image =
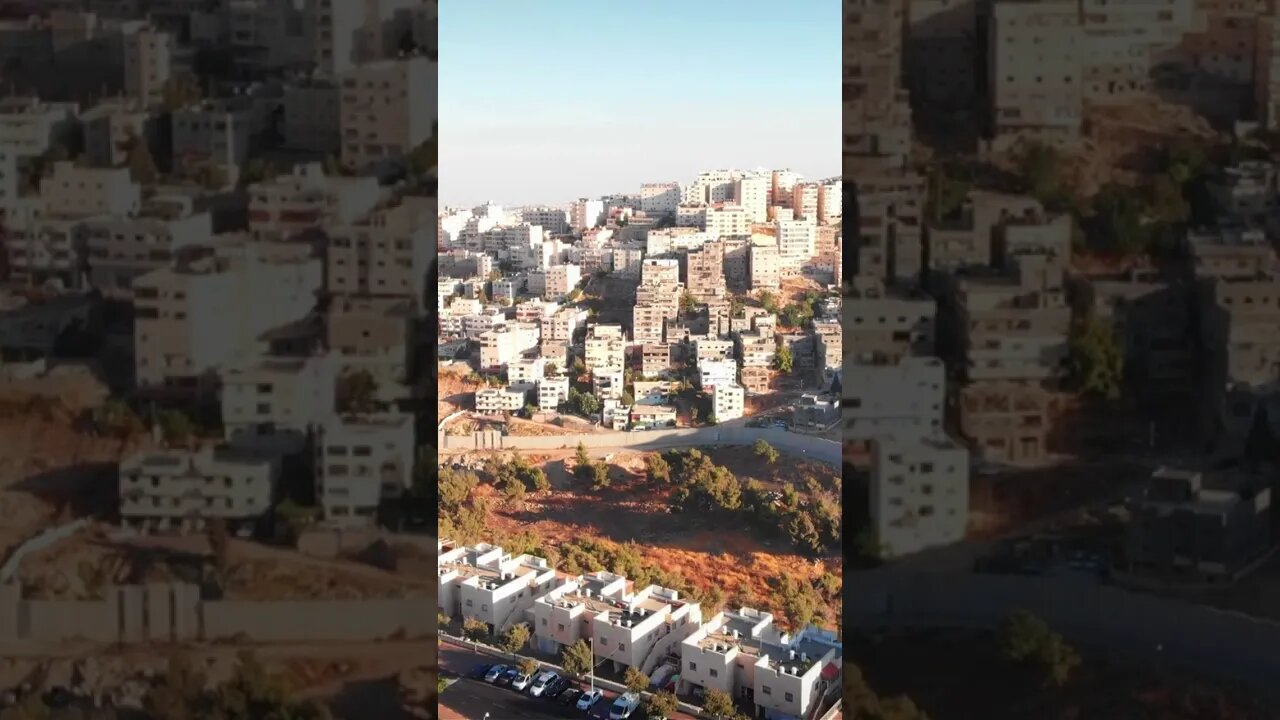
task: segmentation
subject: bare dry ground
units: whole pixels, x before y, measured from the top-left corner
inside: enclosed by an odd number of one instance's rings
[[[769,578],[785,575],[811,582],[826,573],[841,577],[843,562],[839,554],[817,560],[795,553],[785,540],[763,541],[753,538],[749,532],[725,527],[724,523],[667,511],[671,488],[650,485],[644,477],[644,453],[620,452],[611,457],[613,485],[600,493],[579,486],[565,471],[572,472],[572,452],[561,451],[527,459],[543,466],[555,491],[548,493],[531,493],[517,506],[499,498],[495,488],[483,484],[476,492],[493,499],[492,527],[507,534],[531,530],[553,547],[579,538],[595,538],[621,543],[633,541],[644,547],[644,557],[662,569],[680,573],[704,589],[718,588],[728,595],[740,589],[779,616],[785,613],[770,604]],[[826,465],[789,461],[767,467],[746,448],[726,448],[709,453],[716,462],[728,466],[740,479],[750,475],[773,487],[809,474],[829,488],[838,471]],[[827,608],[826,616],[839,617],[839,608]]]
[[[470,409],[474,408],[474,392],[483,385],[466,380],[471,369],[464,363],[456,363],[449,367],[440,369],[438,376],[438,418],[443,418],[457,410]]]

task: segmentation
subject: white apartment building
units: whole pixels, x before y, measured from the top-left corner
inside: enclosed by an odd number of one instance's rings
[[[776,289],[780,287],[781,277],[781,256],[777,244],[753,243],[749,249],[749,281],[751,290],[766,289]]]
[[[122,459],[119,468],[119,509],[123,525],[140,530],[195,532],[202,531],[209,520],[224,520],[233,532],[242,528],[249,530],[272,509],[275,490],[280,474],[280,462],[278,457],[241,448],[206,447],[199,450],[144,450]]]
[[[681,190],[678,182],[668,182],[664,183],[647,183],[641,185],[640,194],[641,211],[648,215],[674,215],[681,200]]]
[[[841,178],[835,178],[823,182],[819,185],[817,214],[819,224],[831,224],[841,219],[842,215],[843,195],[843,186]]]
[[[239,177],[241,166],[247,161],[256,126],[252,109],[245,103],[232,100],[207,100],[173,112],[173,160],[175,168],[191,176],[207,168],[221,173],[227,184],[234,184]]]
[[[744,404],[745,392],[743,386],[736,384],[722,383],[711,387],[712,405],[712,415],[718,423],[742,417],[745,413]]]
[[[480,334],[480,366],[482,370],[491,371],[502,369],[519,358],[526,352],[536,348],[539,343],[539,330],[535,324],[517,322],[495,327]]]
[[[664,282],[679,283],[679,260],[672,258],[645,258],[641,264],[641,284],[659,284]]]
[[[392,205],[382,205],[374,209],[362,220],[354,224],[327,228],[329,239],[325,255],[327,290],[333,294],[352,294],[413,299],[414,308],[421,308],[429,269],[435,250],[429,238],[429,203],[426,198],[407,197]]]
[[[612,609],[625,598],[627,581],[625,577],[604,571],[598,571],[571,579],[535,600],[532,606],[532,646],[543,652],[558,655],[561,650],[582,640],[594,642],[594,619]]]
[[[537,379],[538,405],[539,409],[545,411],[554,411],[563,403],[568,401],[569,379],[564,374],[552,377],[545,377]]]
[[[734,202],[746,211],[749,223],[762,223],[767,221],[771,180],[769,176],[761,174],[745,175],[735,181]]]
[[[129,216],[136,215],[141,209],[142,199],[140,186],[131,180],[128,168],[105,168],[81,167],[71,162],[56,162],[51,173],[42,178],[40,184],[40,198],[45,216],[64,218],[84,218],[98,215]]]
[[[708,388],[720,385],[733,384],[737,382],[738,365],[736,361],[731,359],[701,361],[698,363],[699,383],[702,388]]]
[[[475,405],[477,413],[492,415],[499,415],[505,412],[516,412],[522,409],[526,403],[527,397],[526,391],[510,387],[504,388],[490,388],[478,389],[475,394]]]
[[[716,238],[735,237],[749,237],[751,233],[751,220],[746,209],[737,205],[717,205],[706,208],[703,226],[706,232]]]
[[[135,279],[133,286],[135,313],[135,383],[142,388],[166,386],[174,390],[200,390],[213,372],[232,360],[262,349],[262,333],[308,316],[321,286],[320,260],[310,257],[309,248],[292,246],[265,246],[251,243],[226,249],[220,254],[178,259],[173,267],[160,268]]]
[[[561,208],[545,207],[530,207],[520,210],[520,217],[522,222],[542,227],[546,233],[563,234],[570,231],[570,212]]]
[[[595,615],[592,621],[592,648],[597,663],[610,663],[619,673],[627,667],[652,668],[661,659],[678,651],[680,642],[698,629],[702,620],[701,609],[698,604],[680,599],[678,591],[651,585],[641,590],[621,597],[615,606],[604,610]]]
[[[544,376],[546,359],[540,356],[512,362],[507,364],[507,378],[509,383],[514,384],[526,383],[533,384]]]
[[[574,264],[560,264],[550,266],[543,270],[532,271],[530,283],[531,287],[535,284],[533,276],[538,274],[542,287],[542,297],[549,299],[561,298],[569,294],[581,282],[582,276],[581,266]]]
[[[995,133],[999,142],[1011,142],[1020,137],[1034,137],[1049,142],[1070,142],[1078,138],[1082,120],[1084,87],[1082,58],[1086,52],[1078,0],[1046,0],[1034,3],[1002,2],[992,4],[988,34],[988,82]]]
[[[570,223],[572,231],[581,233],[587,230],[598,227],[603,222],[604,206],[603,201],[581,198],[573,203],[570,210]]]
[[[676,208],[676,227],[692,227],[705,231],[708,207],[704,202],[682,202]]]
[[[368,417],[332,418],[322,423],[316,435],[316,496],[326,522],[336,526],[367,526],[374,522],[380,503],[385,499],[396,499],[412,485],[415,451],[413,416],[407,413]]]
[[[540,320],[542,339],[567,342],[572,340],[576,330],[586,322],[588,314],[586,310],[569,307],[563,307],[555,310],[549,317],[545,317]]]
[[[590,327],[584,346],[584,364],[588,371],[594,373],[598,370],[602,371],[613,368],[620,370],[625,366],[626,341],[621,325],[606,325],[598,324]]]
[[[503,633],[509,626],[524,622],[537,597],[541,597],[557,586],[556,572],[545,559],[527,554],[513,557],[497,546],[483,544],[470,548],[458,548],[439,554],[438,567],[440,609],[449,616],[480,620],[488,625],[494,634]]]
[[[139,276],[168,265],[183,248],[209,244],[213,238],[212,216],[206,212],[194,212],[192,201],[188,197],[154,196],[144,203],[141,213],[136,217],[105,215],[82,221],[75,229],[75,238],[84,255],[91,285],[111,298],[132,299],[132,282]]]
[[[861,364],[851,358],[845,362],[842,379],[842,411],[846,438],[864,440],[885,435],[904,437],[915,435],[932,435],[942,432],[946,397],[946,367],[940,359],[932,357],[907,357],[895,364]]]
[[[299,452],[304,445],[307,433],[335,413],[335,391],[339,368],[336,355],[316,355],[304,357],[267,357],[230,365],[220,372],[220,400],[225,439],[239,445],[280,448],[290,452]]]
[[[341,105],[342,159],[350,166],[361,169],[391,161],[400,161],[416,147],[432,137],[435,118],[436,73],[434,65],[424,56],[384,60],[357,66],[343,76]]]
[[[968,518],[969,453],[964,447],[943,434],[928,436],[883,436],[873,440],[870,497],[872,522],[877,541],[885,558],[904,555],[932,547],[959,542],[965,538]]]
[[[694,340],[694,352],[696,362],[700,363],[710,360],[724,360],[733,358],[734,350],[734,341],[710,337],[704,337]]]
[[[79,106],[74,103],[46,102],[34,97],[9,97],[0,99],[0,152],[11,154],[17,158],[29,158],[42,155],[55,145],[74,136],[77,131],[75,119],[79,112]]]
[[[785,266],[799,266],[810,260],[814,256],[817,237],[817,227],[814,222],[807,220],[789,220],[784,219],[775,221],[775,231],[778,245],[779,259],[780,263]]]
[[[123,35],[124,89],[127,96],[150,105],[162,100],[164,86],[171,76],[173,48],[172,38],[169,33],[145,25],[140,27],[127,29]]]
[[[262,240],[286,240],[313,228],[350,225],[365,217],[382,200],[383,194],[376,178],[328,176],[319,162],[297,165],[291,173],[252,184],[247,189],[249,200],[249,227],[255,238]]]

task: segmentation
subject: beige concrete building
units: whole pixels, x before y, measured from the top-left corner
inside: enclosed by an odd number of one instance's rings
[[[594,641],[594,618],[612,608],[626,596],[627,582],[625,577],[604,571],[598,571],[569,580],[536,599],[532,605],[533,646],[543,652],[558,655],[563,648],[574,645],[580,640]]]
[[[234,363],[220,372],[220,396],[223,427],[227,440],[235,444],[259,447],[279,447],[293,453],[302,449],[308,432],[335,413],[335,385],[339,370],[337,358],[331,354],[301,357],[264,357],[241,363]]]
[[[337,418],[326,420],[317,431],[315,442],[316,496],[326,522],[338,526],[365,526],[375,522],[378,509],[383,500],[398,499],[412,484],[415,455],[414,418],[406,413],[380,416]]]
[[[157,131],[156,126],[157,120],[139,104],[132,101],[109,100],[100,103],[80,116],[84,154],[88,162],[95,167],[114,167],[126,164],[130,147],[134,142],[150,143]]]
[[[237,182],[239,174],[251,151],[254,133],[258,130],[251,105],[243,96],[221,100],[209,100],[174,111],[172,119],[172,150],[175,168],[191,177],[195,177],[203,171],[211,170],[220,176],[224,186]]]
[[[776,244],[767,244],[753,243],[749,250],[749,265],[750,287],[752,291],[761,289],[775,290],[780,286],[781,258]]]
[[[527,402],[527,393],[523,390],[510,387],[504,388],[490,388],[480,388],[475,393],[475,408],[477,413],[489,415],[499,415],[516,412],[524,408]]]
[[[485,371],[496,371],[503,368],[508,363],[515,361],[524,353],[537,347],[539,342],[538,330],[536,325],[525,323],[514,323],[496,327],[481,334],[479,338],[480,344],[480,368]]]
[[[921,436],[881,436],[873,441],[870,493],[871,519],[877,541],[884,557],[893,557],[962,541],[966,535],[969,511],[969,455],[965,448],[942,434]]]
[[[1062,413],[1065,397],[1037,383],[1005,381],[970,383],[959,390],[959,422],[961,432],[970,443],[974,455],[986,461],[1014,464],[1033,464],[1043,462],[1052,450],[1053,425]]]
[[[48,102],[35,97],[7,97],[0,100],[0,150],[17,158],[32,158],[43,154],[55,145],[73,137],[77,131],[75,119],[79,112],[79,107],[76,103]]]
[[[162,100],[164,87],[171,75],[173,48],[173,40],[169,33],[146,25],[135,28],[127,28],[123,34],[124,91],[127,96],[150,105]]]
[[[841,408],[846,438],[863,441],[879,437],[935,436],[942,433],[945,414],[946,392],[946,367],[940,359],[933,357],[906,357],[895,363],[873,364],[858,362],[852,353],[844,364]]]
[[[722,296],[727,293],[724,266],[724,246],[722,242],[714,241],[704,244],[700,248],[687,251],[682,257],[684,268],[684,281],[687,289],[696,299],[703,300],[709,298]]]
[[[641,348],[641,376],[650,378],[662,376],[673,367],[672,346],[664,342],[644,343]]]
[[[861,362],[895,362],[904,357],[915,355],[931,355],[935,350],[937,306],[932,298],[920,291],[884,287],[882,283],[871,281],[864,282],[859,278],[850,295],[845,297],[842,308],[842,327],[852,358]]]
[[[140,186],[131,179],[127,168],[105,168],[81,167],[71,162],[59,162],[54,164],[52,172],[40,180],[40,199],[45,217],[68,218],[83,218],[100,215],[127,216],[135,215],[141,210],[142,199]]]
[[[364,168],[390,161],[400,161],[419,145],[429,140],[434,132],[436,73],[433,64],[425,57],[418,56],[404,59],[378,61],[357,66],[343,76],[341,106],[342,160],[354,168]]]
[[[415,308],[420,308],[423,301],[428,270],[434,254],[429,237],[429,205],[425,198],[407,197],[392,205],[382,205],[376,208],[362,221],[328,230],[329,240],[326,250],[326,290],[332,294],[364,295],[412,299]]]
[[[184,248],[205,245],[213,241],[212,218],[208,212],[197,212],[189,198],[157,195],[146,200],[137,216],[98,216],[81,222],[75,229],[76,242],[83,250],[90,283],[110,298],[132,299],[132,283],[137,277],[169,265]]]
[[[366,217],[384,197],[376,178],[332,176],[326,174],[321,163],[310,163],[295,167],[292,172],[253,184],[248,187],[249,205],[249,228],[256,238],[262,240],[288,240],[308,230],[351,225]],[[345,233],[340,229],[335,234],[340,237]],[[379,219],[385,221],[386,212]]]
[[[898,172],[890,174],[878,174],[858,182],[852,190],[857,199],[856,236],[854,267],[858,275],[873,277],[890,284],[917,284],[923,272],[923,213],[925,194],[925,178],[913,172]]]
[[[1036,2],[1021,2],[1006,0],[992,4],[988,33],[988,89],[991,105],[991,118],[997,147],[1009,147],[1020,138],[1034,138],[1045,142],[1068,145],[1078,141],[1083,120],[1084,87],[1083,68],[1087,50],[1078,0],[1044,0]]]
[[[324,346],[340,356],[346,366],[368,370],[378,382],[382,400],[394,400],[400,384],[406,381],[408,368],[412,365],[414,343],[414,326],[420,316],[410,300],[391,297],[371,297],[339,296],[332,299],[324,320]]]
[[[655,667],[658,661],[678,651],[679,644],[700,626],[702,620],[701,607],[696,603],[681,599],[677,591],[650,584],[643,589],[623,595],[617,604],[598,613],[592,619],[592,647],[597,664],[611,663],[614,669],[621,673],[626,667],[649,668]]]
[[[820,219],[819,209],[820,185],[816,183],[809,183],[798,183],[792,187],[792,201],[790,206],[795,220],[805,220],[816,224]]]
[[[204,530],[207,522],[216,519],[226,521],[232,531],[242,528],[249,530],[272,510],[280,468],[280,461],[271,455],[230,447],[207,447],[200,450],[149,450],[136,453],[122,460],[119,469],[120,516],[124,525],[142,530],[196,532]]]
[[[511,626],[526,621],[536,599],[545,595],[557,586],[556,572],[545,559],[526,554],[513,557],[500,547],[483,544],[470,548],[456,548],[438,555],[439,601],[441,610],[449,616],[480,620],[490,626],[493,633],[500,634]]]
[[[844,125],[845,176],[860,177],[865,173],[878,174],[888,169],[905,167],[911,153],[912,127],[908,92],[901,85],[903,42],[903,32],[906,22],[905,3],[888,0],[854,0],[843,5],[844,39]],[[776,185],[772,204],[780,204]]]

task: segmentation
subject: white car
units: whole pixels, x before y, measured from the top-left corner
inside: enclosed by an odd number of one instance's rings
[[[628,720],[640,704],[640,696],[635,693],[629,692],[615,699],[611,707],[609,716],[610,720]]]
[[[500,676],[509,668],[506,665],[498,664],[492,667],[485,675],[484,680],[489,683],[495,683]]]
[[[528,687],[531,681],[531,676],[528,674],[520,673],[511,682],[511,688],[518,691],[522,691]]]
[[[540,697],[549,686],[556,681],[559,677],[558,673],[551,671],[544,671],[535,677],[529,688],[529,694],[534,697]]]
[[[584,693],[578,700],[576,704],[577,709],[585,711],[588,710],[603,697],[603,691],[596,689]]]

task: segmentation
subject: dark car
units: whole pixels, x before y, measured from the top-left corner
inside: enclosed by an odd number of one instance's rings
[[[516,668],[511,668],[506,671],[496,680],[495,684],[499,686],[508,686],[518,677],[522,674],[520,670]]]
[[[566,705],[571,707],[576,705],[577,699],[581,696],[583,691],[577,688],[567,688],[557,697],[557,701],[562,705]]]
[[[482,663],[474,666],[467,672],[466,677],[479,680],[483,680],[485,676],[494,665],[486,663]]]
[[[558,677],[543,693],[543,697],[548,699],[556,697],[567,690],[571,684],[570,679],[563,677]]]

